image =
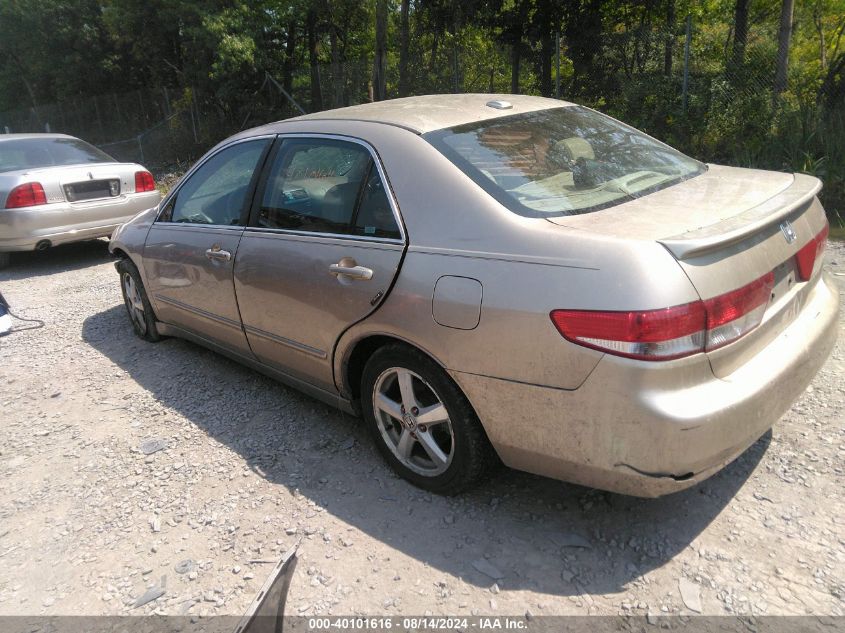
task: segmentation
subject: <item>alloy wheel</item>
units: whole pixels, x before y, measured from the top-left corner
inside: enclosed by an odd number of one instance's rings
[[[448,469],[454,456],[454,432],[447,409],[433,388],[417,374],[405,368],[393,367],[382,372],[375,383],[373,391],[373,409],[381,436],[388,448],[403,465],[422,476],[430,477],[440,475]]]
[[[126,306],[129,313],[130,317],[135,324],[140,334],[145,334],[147,329],[147,325],[145,317],[143,301],[134,278],[128,272],[124,272],[122,278]]]

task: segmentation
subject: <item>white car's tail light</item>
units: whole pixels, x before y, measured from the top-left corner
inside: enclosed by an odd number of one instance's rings
[[[806,281],[811,278],[816,261],[819,260],[824,251],[829,233],[829,225],[827,222],[823,229],[803,247],[799,250],[795,257],[800,280]]]
[[[12,189],[9,194],[6,201],[5,208],[7,209],[27,207],[47,204],[46,196],[43,188],[41,184],[37,182],[32,182],[19,185]]]
[[[719,348],[743,336],[758,326],[761,322],[774,286],[774,274],[771,272],[747,285],[711,299],[655,310],[622,312],[617,311],[553,310],[549,316],[562,336],[573,343],[623,357],[653,361],[675,359]]]
[[[142,192],[153,191],[155,188],[155,183],[152,174],[147,171],[139,171],[135,173],[135,192]]]

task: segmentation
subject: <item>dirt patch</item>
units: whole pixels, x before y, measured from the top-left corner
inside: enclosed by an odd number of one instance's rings
[[[0,614],[241,614],[263,582],[272,562],[300,538],[302,559],[291,586],[287,609],[290,614],[644,614],[648,613],[845,614],[845,335],[812,385],[770,433],[719,475],[688,491],[658,500],[637,500],[505,470],[479,490],[451,500],[425,494],[389,473],[356,420],[195,345],[172,339],[151,346],[132,336],[104,240],[16,256],[10,269],[0,273],[0,288],[18,314],[44,320],[45,327],[0,338]],[[828,264],[845,288],[845,247],[835,242],[828,251]],[[138,609],[132,605],[152,587],[165,592]]]

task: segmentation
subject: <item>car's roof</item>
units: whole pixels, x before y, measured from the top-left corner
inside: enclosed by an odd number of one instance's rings
[[[402,127],[418,133],[422,133],[505,116],[571,105],[573,103],[541,97],[505,94],[442,94],[401,98],[323,111],[292,118],[285,121],[348,120],[382,123]],[[512,107],[500,108],[487,105],[496,101],[507,102]]]
[[[33,139],[74,139],[75,137],[66,134],[48,133],[16,133],[14,134],[0,134],[0,142],[12,140]]]

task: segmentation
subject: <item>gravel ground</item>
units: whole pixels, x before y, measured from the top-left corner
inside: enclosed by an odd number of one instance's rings
[[[242,614],[282,552],[301,539],[301,557],[286,606],[289,614],[678,614],[845,614],[845,335],[810,388],[773,429],[727,469],[698,487],[657,501],[629,498],[505,470],[487,486],[454,499],[427,495],[390,474],[357,421],[200,347],[173,338],[152,346],[132,336],[104,240],[18,256],[0,276],[0,288],[19,315],[44,320],[46,327],[14,333],[0,342],[0,614]],[[845,246],[833,243],[826,258],[842,288],[845,283]],[[136,600],[151,588],[161,597],[135,608]]]

